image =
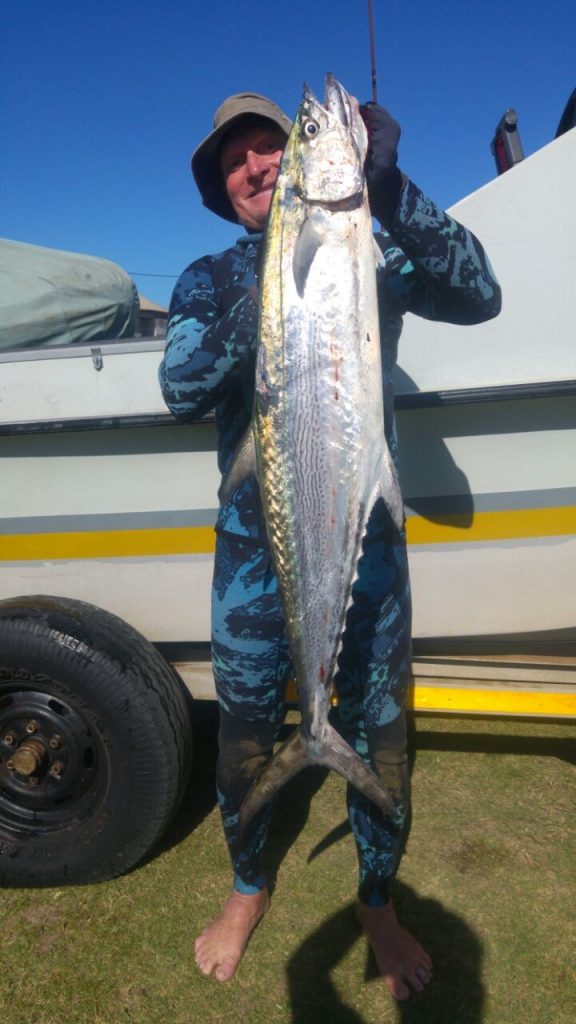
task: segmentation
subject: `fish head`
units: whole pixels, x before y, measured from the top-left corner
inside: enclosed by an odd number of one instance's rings
[[[304,201],[330,205],[359,197],[364,191],[364,162],[367,150],[367,133],[358,108],[346,91],[332,75],[327,75],[324,104],[320,103],[308,86],[304,86],[302,102],[295,119],[283,162],[283,171],[291,175],[293,187]]]

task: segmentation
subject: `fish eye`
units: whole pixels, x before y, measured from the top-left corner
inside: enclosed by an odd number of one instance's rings
[[[312,119],[306,119],[302,124],[301,133],[303,138],[311,139],[317,137],[319,130],[319,126],[317,122]]]

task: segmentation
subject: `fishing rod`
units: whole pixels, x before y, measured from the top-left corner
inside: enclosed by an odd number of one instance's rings
[[[377,104],[377,91],[376,68],[375,49],[374,28],[373,5],[373,0],[368,0],[368,11],[369,29],[370,43],[371,65],[372,91],[372,101]]]

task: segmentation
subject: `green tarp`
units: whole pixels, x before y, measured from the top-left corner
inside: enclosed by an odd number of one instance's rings
[[[130,336],[135,333],[138,313],[138,293],[130,277],[116,264],[104,259],[0,239],[0,351],[35,346],[69,345]]]

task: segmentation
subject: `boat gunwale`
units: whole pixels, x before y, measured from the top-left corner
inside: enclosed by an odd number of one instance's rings
[[[398,392],[395,397],[395,409],[399,411],[484,403],[576,397],[576,379],[558,380],[487,386],[472,388],[432,391]],[[121,416],[108,415],[67,419],[59,415],[53,419],[27,420],[0,422],[0,436],[46,433],[62,433],[66,431],[105,430],[165,426],[190,426],[215,422],[215,413],[211,412],[201,418],[181,420],[166,412],[156,412]]]

